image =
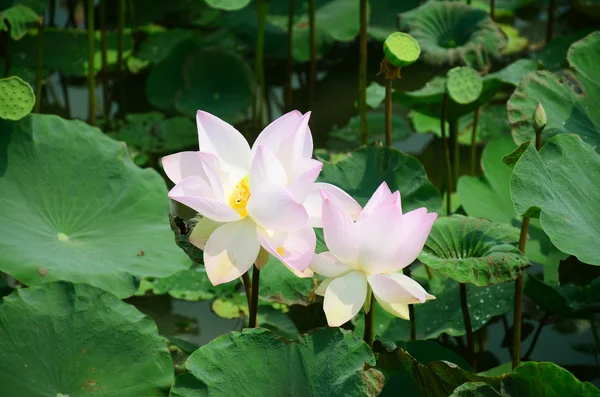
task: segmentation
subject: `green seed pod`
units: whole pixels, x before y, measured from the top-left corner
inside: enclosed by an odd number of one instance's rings
[[[545,110],[541,102],[538,102],[533,114],[532,121],[534,130],[536,134],[540,134],[545,127],[547,123],[547,118]]]
[[[400,32],[395,32],[388,36],[383,45],[383,47],[386,59],[393,65],[399,67],[405,67],[415,62],[419,57],[421,50],[419,45],[415,38],[408,34]]]
[[[31,86],[20,78],[12,75],[11,77],[0,79],[0,118],[10,120],[18,120],[24,117],[31,112],[35,103],[35,96]]]
[[[448,72],[446,84],[447,92],[451,99],[458,103],[463,105],[471,103],[477,100],[481,94],[483,87],[483,82],[480,75],[473,69],[469,67],[455,67]]]

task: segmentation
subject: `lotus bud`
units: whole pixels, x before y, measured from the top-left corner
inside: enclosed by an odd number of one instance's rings
[[[540,134],[545,127],[547,122],[547,118],[546,113],[543,106],[539,101],[533,113],[533,127],[536,134]]]

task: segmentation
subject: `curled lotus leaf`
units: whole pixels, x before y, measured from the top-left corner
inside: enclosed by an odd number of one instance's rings
[[[429,1],[417,8],[399,15],[399,25],[400,29],[412,35],[419,43],[421,47],[423,61],[429,64],[439,66],[470,66],[478,70],[486,68],[492,59],[500,57],[502,49],[507,45],[507,38],[501,30],[485,11],[468,6],[461,2],[445,2]]]

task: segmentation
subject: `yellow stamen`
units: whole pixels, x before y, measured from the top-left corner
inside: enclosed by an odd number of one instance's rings
[[[243,218],[247,216],[246,206],[248,201],[250,197],[250,192],[249,175],[247,175],[238,182],[229,198],[229,205]]]
[[[280,256],[284,256],[285,252],[285,249],[281,246],[279,246],[276,251]]]

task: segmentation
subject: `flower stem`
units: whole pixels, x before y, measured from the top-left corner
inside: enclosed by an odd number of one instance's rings
[[[556,5],[556,0],[549,0],[548,15],[547,27],[546,36],[546,43],[550,42],[553,36],[554,26],[555,13]]]
[[[315,14],[316,4],[316,0],[308,0],[309,28],[310,52],[310,66],[309,71],[308,94],[308,106],[309,110],[312,109],[314,101],[316,78],[317,49],[316,44],[316,19]]]
[[[288,111],[292,110],[293,95],[292,88],[293,59],[293,28],[294,16],[295,0],[290,0],[289,9],[287,30],[287,46],[286,69],[285,92],[285,110]]]
[[[495,20],[495,0],[491,0],[490,5],[490,16],[492,20]]]
[[[260,271],[256,265],[253,266],[252,281],[252,286],[251,290],[252,294],[252,299],[250,303],[249,310],[249,328],[257,328],[257,319],[258,301],[259,291]]]
[[[103,109],[104,119],[107,123],[109,119],[110,108],[109,89],[108,77],[107,56],[107,38],[106,15],[106,0],[100,0],[100,13],[101,35],[101,60],[103,96]]]
[[[467,347],[469,351],[469,362],[474,372],[478,371],[477,370],[476,365],[476,358],[475,353],[472,326],[469,313],[467,298],[466,283],[460,283],[460,300],[464,323],[466,332],[467,342]]]
[[[453,173],[452,169],[449,144],[448,138],[446,132],[446,118],[448,98],[448,94],[444,93],[442,104],[441,119],[441,132],[443,141],[446,160],[447,176],[447,189],[446,214],[447,216],[451,215],[451,193],[453,190]]]
[[[596,361],[596,365],[600,368],[597,351],[600,346],[600,339],[596,325],[594,316],[593,314],[590,318],[590,325],[595,344],[594,349],[594,356]]]
[[[365,305],[365,320],[364,341],[371,347],[373,346],[374,336],[374,320],[375,312],[374,297],[370,286],[368,286],[367,297],[368,301],[368,305]]]
[[[95,86],[94,53],[95,49],[94,20],[94,10],[95,4],[94,0],[88,0],[87,15],[87,26],[88,48],[88,73],[87,77],[89,97],[89,125],[96,126],[96,99]]]
[[[460,157],[458,139],[458,120],[453,120],[449,122],[449,134],[451,155],[452,163],[453,179],[454,183],[453,188],[455,192],[457,182],[459,177],[460,169]]]
[[[476,138],[478,125],[481,113],[481,107],[478,107],[475,112],[473,123],[472,133],[471,140],[471,151],[470,155],[471,167],[471,175],[476,176]]]
[[[416,325],[415,316],[414,305],[409,303],[408,308],[409,313],[410,329],[410,340],[412,341],[416,340]],[[403,269],[403,274],[408,277],[411,277],[411,273],[410,269],[407,267]]]
[[[513,334],[513,344],[512,367],[514,369],[519,366],[521,354],[521,336],[522,314],[523,286],[523,274],[521,273],[516,280],[515,284],[514,305]],[[529,217],[524,217],[522,223],[519,241],[519,250],[523,253],[525,252],[528,230],[530,219]]]
[[[246,295],[248,308],[250,308],[251,304],[252,296],[252,286],[250,278],[248,272],[247,272],[242,275],[242,279]]]
[[[255,66],[255,73],[258,84],[258,96],[257,100],[258,106],[255,105],[254,123],[257,130],[261,130],[264,125],[265,99],[265,90],[264,57],[264,40],[266,23],[266,19],[268,11],[268,0],[258,0],[257,3],[258,29],[257,36]]]
[[[44,55],[45,27],[45,17],[41,17],[38,33],[37,63],[36,68],[35,91],[36,99],[34,111],[36,113],[40,113],[41,105],[42,82],[43,74]]]
[[[386,79],[385,92],[385,134],[386,146],[391,147],[392,145],[392,79]]]
[[[359,37],[360,47],[359,74],[359,107],[360,117],[361,143],[365,146],[368,142],[367,106],[366,99],[367,71],[367,0],[360,0],[360,39]]]

